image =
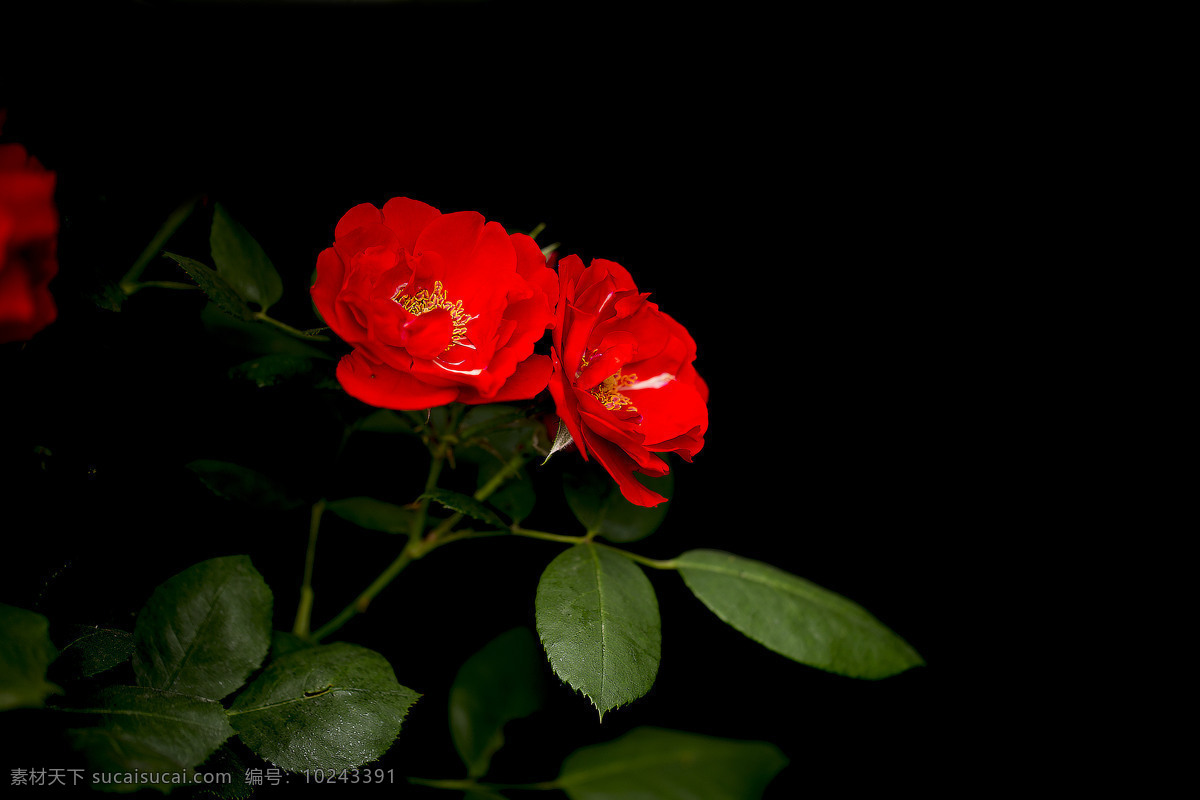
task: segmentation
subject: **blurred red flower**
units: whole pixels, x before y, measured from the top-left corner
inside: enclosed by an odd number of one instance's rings
[[[58,310],[47,285],[57,273],[57,240],[59,217],[54,201],[56,174],[46,169],[19,144],[2,144],[0,148],[0,342],[27,340],[55,320]]]

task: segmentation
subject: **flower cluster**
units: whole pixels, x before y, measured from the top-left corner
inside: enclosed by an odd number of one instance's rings
[[[587,266],[574,254],[560,260],[557,273],[533,239],[469,211],[444,214],[425,203],[402,197],[389,200],[381,209],[365,203],[350,209],[335,226],[333,245],[320,253],[311,298],[328,327],[353,348],[338,364],[338,379],[349,394],[373,406],[396,409],[424,409],[455,402],[474,404],[531,399],[548,388],[560,420],[583,458],[594,458],[613,476],[626,499],[645,507],[666,499],[639,483],[634,474],[665,475],[669,467],[657,453],[674,452],[689,461],[702,447],[707,425],[708,388],[695,369],[696,345],[685,329],[639,291],[628,271],[616,262],[597,259]],[[550,329],[549,355],[533,352]]]
[[[46,169],[19,144],[2,144],[0,148],[0,343],[26,340],[55,320],[58,310],[47,286],[58,270],[56,249],[59,220],[54,198],[56,175]]]

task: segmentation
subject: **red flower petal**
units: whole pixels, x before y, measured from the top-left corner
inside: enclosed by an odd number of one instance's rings
[[[34,300],[34,289],[28,270],[14,260],[13,263],[0,263],[0,320],[15,326],[25,326],[33,320],[36,308]],[[0,234],[5,226],[0,225]]]
[[[472,211],[461,211],[441,215],[431,220],[419,235],[413,249],[414,253],[428,251],[438,253],[448,265],[468,259],[477,246],[485,226],[485,221],[482,215]]]
[[[701,434],[708,429],[708,412],[704,401],[694,386],[684,384],[677,380],[673,380],[661,387],[624,392],[642,416],[642,422],[639,428],[648,447],[673,439],[697,427]]]
[[[599,437],[589,437],[588,443],[597,460],[615,480],[623,496],[630,502],[640,506],[653,507],[669,499],[644,486],[634,475],[635,464],[626,451]],[[660,472],[654,474],[663,475],[669,470],[664,463]]]
[[[453,323],[450,312],[444,309],[437,309],[414,317],[409,315],[410,319],[402,326],[398,344],[406,349],[414,358],[433,359],[447,349],[450,344],[453,328]]]
[[[370,362],[361,352],[357,350],[339,360],[337,371],[337,379],[350,395],[372,406],[401,410],[413,410],[430,408],[454,402],[458,395],[458,388],[434,387],[415,379],[411,375],[383,364]]]
[[[405,197],[397,197],[389,200],[383,205],[382,213],[384,224],[395,232],[402,247],[410,253],[414,250],[419,234],[436,218],[442,214],[439,210],[422,202]]]
[[[345,302],[339,302],[339,296],[344,285],[345,268],[343,262],[331,246],[320,253],[317,262],[317,278],[310,291],[314,304],[325,322],[339,337],[348,342],[362,341],[366,334],[365,328],[355,317]]]
[[[558,414],[586,459],[590,451],[613,477],[625,497],[638,505],[653,505],[666,499],[642,486],[633,474],[662,475],[669,469],[656,452],[676,452],[689,461],[701,448],[708,423],[707,401],[708,387],[693,370],[697,347],[685,329],[648,300],[649,295],[638,292],[630,274],[618,263],[597,259],[585,268],[578,256],[568,256],[559,263],[560,288],[552,351],[554,371],[549,386]]]
[[[59,216],[54,201],[56,175],[31,158],[22,145],[0,145],[0,342],[27,340],[54,320],[58,311],[48,285],[58,272],[57,243]]]
[[[344,214],[335,227],[334,234],[335,240],[343,240],[352,232],[361,227],[372,224],[380,224],[383,220],[380,210],[368,202],[353,207]]]
[[[493,393],[485,396],[478,393],[471,387],[464,388],[459,398],[460,403],[508,402],[532,398],[548,386],[552,370],[551,358],[543,355],[533,355],[516,365],[515,372]]]
[[[546,257],[533,239],[526,234],[511,234],[510,237],[517,260],[517,272],[533,285],[545,298],[549,306],[558,296],[558,276],[553,269],[549,268]]]
[[[560,422],[565,424],[583,459],[588,460],[588,453],[583,433],[575,390],[570,380],[563,372],[563,366],[556,349],[552,348],[551,357],[553,368],[553,373],[548,385]]]
[[[337,227],[332,249],[318,258],[318,278],[313,287],[313,300],[332,329],[355,348],[354,359],[339,367],[339,374],[354,385],[351,394],[394,408],[424,408],[434,401],[490,402],[496,398],[527,398],[544,388],[552,368],[546,356],[533,357],[534,346],[554,322],[553,302],[557,295],[557,277],[530,237],[508,234],[502,226],[470,211],[441,214],[437,209],[409,198],[392,198],[379,210],[367,204],[349,210]],[[390,391],[409,392],[414,396],[406,400],[387,397]],[[364,364],[370,365],[372,377],[363,378]],[[403,381],[389,373],[402,373]]]

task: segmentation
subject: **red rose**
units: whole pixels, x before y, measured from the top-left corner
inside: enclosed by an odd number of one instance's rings
[[[508,234],[502,226],[470,211],[444,214],[425,203],[402,197],[389,200],[381,209],[365,203],[350,209],[336,225],[333,246],[320,253],[312,298],[328,326],[355,349],[338,363],[338,379],[349,394],[371,405],[395,409],[424,409],[457,401],[473,404],[531,398],[547,385],[551,369],[549,357],[533,354],[534,345],[553,322],[553,304],[558,280],[535,241],[525,234]]]
[[[37,160],[29,157],[24,147],[17,144],[0,145],[0,343],[28,339],[56,319],[57,309],[47,286],[57,272],[56,246],[59,223],[58,213],[54,204],[55,174],[43,168]]]
[[[585,270],[582,261],[572,254],[559,262],[560,290],[551,356],[554,370],[549,386],[558,413],[585,459],[593,455],[618,483],[623,495],[633,504],[653,506],[667,499],[650,490],[634,477],[634,471],[653,476],[665,475],[669,465],[654,453],[675,452],[688,461],[701,449],[708,422],[708,388],[693,367],[697,347],[685,328],[640,294],[629,272],[615,262],[595,258]]]

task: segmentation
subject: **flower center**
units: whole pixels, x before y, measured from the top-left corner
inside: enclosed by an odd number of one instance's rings
[[[473,318],[463,309],[462,299],[451,302],[447,299],[447,294],[441,281],[434,281],[433,290],[423,289],[415,294],[404,294],[407,284],[400,285],[391,299],[411,314],[418,316],[437,309],[443,309],[449,312],[452,325],[452,335],[447,350],[454,345],[463,343],[466,338],[467,324]]]
[[[665,372],[646,380],[640,380],[635,373],[622,373],[620,369],[587,391],[607,409],[611,411],[626,409],[635,414],[639,410],[633,405],[633,401],[624,394],[624,390],[658,389],[675,380],[675,376]],[[575,376],[578,380],[593,358],[597,356],[597,350],[582,355],[580,364]]]
[[[621,389],[627,389],[638,382],[637,375],[616,373],[610,376],[589,391],[607,410],[615,411],[626,408],[634,412],[638,411],[628,397],[621,393]]]

